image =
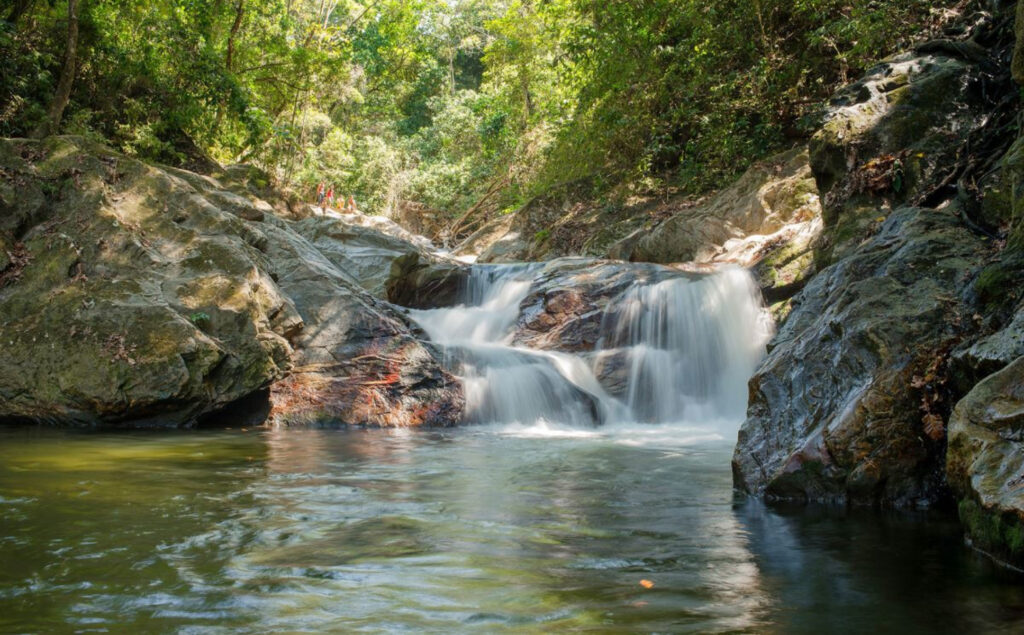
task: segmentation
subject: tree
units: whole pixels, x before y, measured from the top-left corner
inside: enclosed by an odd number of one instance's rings
[[[63,114],[68,104],[77,69],[78,61],[79,13],[79,0],[68,0],[68,28],[64,61],[58,85],[46,119],[36,132],[34,136],[43,137],[58,131]]]

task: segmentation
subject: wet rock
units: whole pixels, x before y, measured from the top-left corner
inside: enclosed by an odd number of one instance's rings
[[[606,321],[614,322],[616,315],[607,313],[609,306],[631,286],[650,283],[685,274],[669,268],[655,265],[626,265],[612,261],[566,258],[548,262],[538,276],[530,292],[521,305],[520,317],[514,328],[512,339],[514,344],[547,350],[577,353],[593,351],[601,336],[602,326]]]
[[[963,308],[958,299],[971,273],[985,258],[984,242],[960,225],[953,211],[909,208],[892,213],[873,237],[837,263],[817,274],[794,300],[793,311],[770,346],[769,357],[751,380],[748,418],[741,429],[733,464],[735,481],[741,489],[771,498],[904,505],[927,505],[943,499],[942,442],[926,434],[913,377],[950,342],[958,339],[957,328]]]
[[[1024,356],[1002,370],[985,379],[957,404],[949,423],[949,447],[946,467],[950,485],[959,500],[959,513],[968,535],[975,546],[1018,567],[1024,567]]]
[[[313,392],[287,389],[304,376],[346,381],[346,397],[361,400],[361,411],[340,397],[316,412],[349,423],[450,423],[450,411],[461,409],[461,392],[430,351],[413,338],[405,318],[361,289],[356,280],[264,204],[218,188],[216,180],[186,172],[152,167],[74,137],[53,137],[42,142],[0,141],[2,197],[12,213],[0,220],[2,242],[21,245],[17,275],[5,275],[0,292],[0,419],[68,425],[187,426],[272,386],[277,421],[306,420]],[[316,237],[325,249],[332,226]],[[384,373],[389,363],[401,368],[399,373]],[[403,398],[392,398],[397,386],[403,386]],[[9,196],[10,191],[29,192],[25,198]]]
[[[615,349],[606,351],[601,351],[591,354],[588,360],[591,364],[597,379],[609,395],[624,401],[628,398],[632,359],[629,350]]]
[[[960,391],[964,393],[984,378],[1004,368],[1015,360],[1024,355],[1024,305],[1018,309],[1010,322],[996,332],[976,340],[970,340],[967,345],[953,353],[952,359],[954,378]]]

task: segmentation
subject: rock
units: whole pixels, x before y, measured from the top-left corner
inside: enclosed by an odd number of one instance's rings
[[[1024,304],[1018,310],[1009,324],[992,334],[969,342],[968,345],[954,352],[952,358],[954,378],[960,390],[965,393],[982,379],[1002,369],[1015,360],[1024,355]]]
[[[463,302],[470,274],[469,268],[456,262],[448,262],[427,258],[418,253],[412,253],[393,261],[389,279],[387,283],[387,296],[389,301],[400,306],[419,309],[429,309],[455,306]]]
[[[468,256],[475,256],[480,263],[485,252],[512,232],[512,223],[515,215],[505,214],[487,222],[460,243],[453,251],[458,254]],[[521,250],[525,250],[527,246],[523,245],[513,248],[517,253]],[[518,232],[515,232],[515,236],[509,240],[518,240]],[[488,258],[497,257],[496,253],[488,254]]]
[[[771,158],[747,171],[737,182],[721,191],[705,204],[679,212],[649,232],[627,238],[631,246],[624,249],[621,244],[616,251],[630,261],[665,263],[694,261],[710,262],[727,249],[723,247],[728,241],[754,235],[771,235],[784,229],[787,225],[812,221],[820,215],[817,187],[811,173],[806,150],[795,150]]]
[[[863,79],[839,91],[832,100],[824,125],[810,141],[810,163],[822,196],[825,239],[819,250],[820,267],[837,261],[863,241],[878,218],[886,216],[892,207],[916,200],[937,184],[943,172],[956,162],[958,150],[967,137],[985,123],[987,111],[976,66],[959,58],[908,53],[893,58],[871,69]]]
[[[219,188],[216,180],[186,172],[153,167],[74,137],[53,137],[41,142],[0,140],[1,192],[9,214],[0,219],[0,235],[5,244],[20,244],[18,276],[5,275],[0,290],[0,421],[25,421],[66,425],[189,426],[254,396],[272,397],[277,422],[307,422],[313,409],[320,419],[381,425],[431,423],[443,425],[458,420],[452,413],[461,409],[461,391],[428,348],[416,341],[402,315],[369,295],[287,221],[277,218],[265,204]],[[346,392],[321,408],[312,408],[318,393],[308,391],[311,376],[328,383],[346,382]],[[24,198],[7,196],[13,189],[27,194]]]
[[[950,486],[958,499],[960,517],[970,539],[975,546],[1014,566],[1024,567],[1024,357],[1020,357],[1004,369],[985,379],[957,404],[949,423],[949,446],[946,468]]]
[[[478,262],[485,263],[506,263],[524,261],[530,258],[531,246],[519,231],[511,230],[494,239],[479,256]]]
[[[353,223],[346,219],[328,216],[315,216],[292,224],[292,229],[303,236],[338,269],[343,272],[354,282],[376,297],[382,299],[387,299],[387,285],[394,262],[399,259],[414,256],[427,260],[431,258],[428,252],[398,237]]]
[[[1024,233],[1020,232],[1024,225],[1021,221],[1024,217],[1024,135],[1019,135],[992,171],[981,179],[980,188],[982,192],[982,199],[979,211],[980,220],[994,230],[1011,230],[1010,244],[1017,249],[1024,249]]]
[[[632,357],[629,350],[615,349],[608,351],[602,351],[591,354],[589,361],[599,382],[609,395],[624,401],[628,399]]]
[[[498,263],[553,260],[562,257],[604,257],[619,239],[663,216],[672,203],[664,201],[661,196],[615,193],[599,197],[591,179],[581,179],[556,186],[510,213],[503,213],[489,220],[453,250],[458,254],[479,256],[479,262]]]
[[[741,429],[733,463],[735,482],[740,489],[770,498],[884,504],[899,506],[933,504],[945,496],[941,472],[943,444],[923,431],[920,392],[913,387],[915,376],[958,337],[957,326],[963,309],[958,298],[972,272],[984,260],[984,243],[960,225],[952,210],[904,209],[892,213],[871,239],[814,277],[794,300],[794,309],[770,346],[770,354],[751,381],[748,417]]]
[[[546,263],[521,306],[520,316],[513,330],[512,342],[517,345],[548,350],[576,353],[593,351],[601,335],[603,321],[615,319],[615,315],[607,313],[609,305],[633,285],[650,283],[685,274],[669,268],[656,265],[625,265],[621,263],[583,258],[563,258]]]

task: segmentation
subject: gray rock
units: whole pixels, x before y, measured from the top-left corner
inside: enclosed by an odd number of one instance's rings
[[[988,108],[977,88],[977,69],[971,63],[952,57],[908,53],[893,58],[871,69],[863,79],[841,90],[833,99],[823,127],[816,133],[809,144],[811,165],[822,197],[826,239],[821,248],[821,265],[834,262],[853,249],[872,233],[872,227],[893,208],[916,200],[937,183],[940,177],[956,159],[959,147],[973,131],[984,125]]]
[[[934,440],[923,431],[919,392],[913,386],[913,377],[953,337],[960,310],[958,294],[967,276],[984,258],[984,244],[959,224],[952,211],[908,208],[894,212],[870,240],[813,278],[794,302],[794,310],[771,345],[770,355],[751,381],[748,418],[741,429],[733,463],[736,486],[746,491],[771,498],[907,505],[932,503],[942,497],[942,440]]]
[[[714,260],[726,242],[754,234],[765,235],[774,234],[790,224],[809,221],[821,215],[818,193],[805,150],[795,150],[771,158],[753,167],[734,183],[714,196],[705,204],[681,211],[650,231],[632,235],[612,248],[614,253],[630,261],[665,263]]]

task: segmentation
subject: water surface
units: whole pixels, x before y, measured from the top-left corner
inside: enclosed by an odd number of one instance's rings
[[[0,431],[0,632],[560,632],[1024,632],[1024,585],[964,547],[957,527],[946,519],[869,513],[856,515],[802,509],[784,512],[734,498],[729,477],[729,445],[708,430],[681,426],[621,426],[598,432],[540,427],[486,426],[451,431],[231,430],[192,433],[90,434],[29,429]]]

